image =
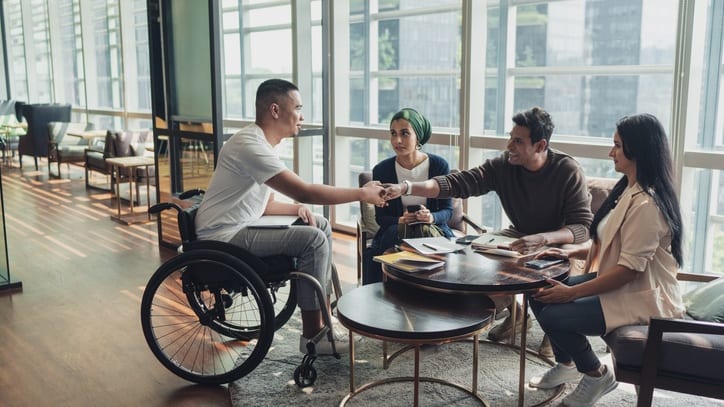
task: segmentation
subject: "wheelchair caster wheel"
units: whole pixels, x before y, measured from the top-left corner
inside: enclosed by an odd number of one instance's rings
[[[317,372],[314,367],[305,365],[301,365],[295,369],[294,374],[294,380],[298,387],[303,388],[313,385],[316,380],[317,376]]]

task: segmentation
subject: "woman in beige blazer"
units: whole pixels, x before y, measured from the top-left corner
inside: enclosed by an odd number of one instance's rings
[[[566,258],[586,258],[586,274],[569,278],[565,283],[549,280],[550,286],[533,295],[530,305],[540,325],[550,338],[557,364],[542,376],[531,381],[532,387],[551,388],[581,378],[577,388],[562,401],[565,406],[590,406],[617,386],[614,375],[599,361],[586,336],[600,336],[622,325],[647,324],[651,316],[681,317],[684,310],[675,276],[682,262],[682,224],[678,200],[673,187],[673,168],[665,131],[659,121],[652,115],[642,114],[622,118],[617,124],[613,147],[608,155],[613,159],[615,170],[624,174],[594,217],[591,227],[592,244],[590,249],[571,250],[551,249],[543,253]]]

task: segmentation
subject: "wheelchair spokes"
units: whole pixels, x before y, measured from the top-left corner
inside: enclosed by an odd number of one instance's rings
[[[166,263],[154,274],[145,290],[142,305],[142,321],[146,340],[157,358],[168,368],[180,376],[199,383],[223,383],[238,379],[255,368],[267,352],[273,337],[273,327],[265,315],[273,315],[271,302],[260,279],[254,273],[244,273],[244,264],[224,254],[204,252],[184,254]],[[201,264],[206,265],[212,264],[223,269],[224,278],[205,281],[201,272],[197,273]],[[250,324],[256,328],[249,329]]]

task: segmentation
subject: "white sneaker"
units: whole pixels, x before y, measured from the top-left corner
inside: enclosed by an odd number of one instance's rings
[[[618,384],[613,374],[604,365],[604,371],[602,377],[595,377],[584,375],[575,389],[575,390],[562,400],[562,405],[573,407],[585,407],[592,406],[602,397],[616,388]]]
[[[325,334],[320,340],[320,341],[314,344],[314,350],[317,356],[322,356],[333,355],[332,347],[332,343]],[[347,333],[341,334],[334,331],[334,340],[336,352],[341,354],[348,352],[349,346]],[[299,348],[301,353],[308,354],[308,344],[310,340],[300,335],[300,344]]]
[[[563,384],[573,382],[579,379],[582,374],[576,370],[575,365],[568,366],[564,364],[558,363],[556,365],[544,373],[543,377],[534,377],[529,383],[531,387],[546,389],[551,389]]]

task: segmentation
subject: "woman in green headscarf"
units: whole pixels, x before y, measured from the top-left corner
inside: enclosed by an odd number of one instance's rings
[[[439,175],[444,175],[450,172],[449,165],[443,157],[421,151],[422,146],[431,138],[431,127],[429,121],[415,109],[405,108],[393,115],[390,124],[390,141],[396,155],[380,162],[373,169],[373,179],[386,183],[412,182],[426,180]],[[401,237],[445,236],[452,238],[453,234],[447,224],[452,214],[452,199],[430,199],[408,195],[387,202],[388,206],[375,208],[376,221],[380,226],[367,256],[368,260],[373,256],[380,254],[399,243]],[[379,263],[366,260],[363,272],[363,284],[381,281],[382,273]]]

